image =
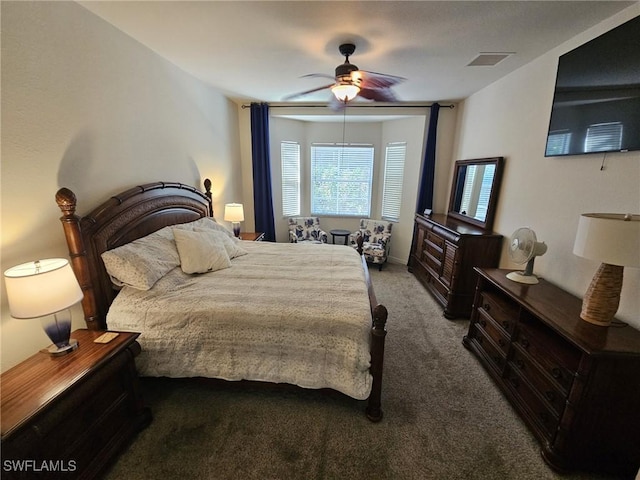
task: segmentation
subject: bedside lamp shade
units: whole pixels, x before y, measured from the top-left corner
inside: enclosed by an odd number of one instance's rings
[[[240,222],[244,221],[244,216],[243,205],[238,203],[229,203],[225,205],[224,220],[232,223],[234,235],[238,238],[240,235]]]
[[[68,308],[77,303],[83,298],[83,294],[69,263],[66,259],[55,258],[26,263],[10,268],[4,272],[5,283],[10,312],[14,318],[21,319],[54,316],[53,322],[43,318],[43,327],[51,340],[56,345],[50,348],[51,353],[61,353],[76,347],[70,341],[71,317]]]
[[[597,325],[608,326],[611,322],[618,308],[622,283],[624,266],[640,267],[640,215],[622,214],[589,213],[581,215],[575,239],[573,253],[582,257],[602,262],[591,283],[584,297],[581,316],[583,320]]]

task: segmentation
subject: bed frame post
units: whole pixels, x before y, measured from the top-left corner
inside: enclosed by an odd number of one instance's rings
[[[213,218],[214,216],[213,208],[212,195],[211,189],[212,183],[210,179],[206,178],[204,181],[205,192],[205,196],[207,197],[209,205],[209,216]]]
[[[371,347],[370,351],[371,361],[370,372],[373,378],[372,389],[368,399],[368,403],[365,411],[368,419],[374,422],[382,421],[383,413],[381,406],[382,378],[384,358],[385,340],[387,332],[386,328],[386,324],[388,316],[388,310],[382,305],[378,304],[370,277],[367,263],[365,257],[361,255],[361,260],[365,276],[365,281],[367,285],[372,318],[371,341]],[[362,237],[358,237],[357,241],[360,253],[362,248]]]
[[[60,220],[62,223],[69,250],[71,265],[83,292],[82,306],[85,316],[85,321],[89,330],[100,330],[93,287],[86,257],[86,251],[80,228],[80,217],[75,214],[77,202],[75,194],[70,190],[66,188],[62,188],[56,194],[56,201],[63,214]]]
[[[386,324],[388,313],[386,308],[382,305],[376,305],[373,311],[373,320],[371,354],[371,365],[370,370],[373,377],[373,383],[366,410],[366,414],[369,419],[374,422],[379,422],[383,416],[383,412],[381,408],[381,398],[382,384],[383,364],[386,332]]]

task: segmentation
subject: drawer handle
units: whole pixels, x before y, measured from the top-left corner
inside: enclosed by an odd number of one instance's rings
[[[510,323],[509,321],[502,321],[503,328],[507,330],[509,329]]]
[[[499,346],[504,347],[506,344],[507,343],[503,340],[505,339],[500,338],[498,341]]]
[[[523,348],[528,349],[530,345],[529,341],[525,338],[522,338],[520,342]]]
[[[486,328],[487,323],[486,322],[484,319],[483,320],[479,320],[481,321],[479,322],[482,327],[485,328]]]
[[[490,311],[491,307],[491,305],[487,303],[486,302],[483,306],[483,309],[488,312]]]
[[[494,361],[496,364],[500,364],[501,358],[500,356],[496,355],[495,355],[492,357]]]
[[[560,368],[556,367],[553,367],[551,371],[552,376],[556,379],[561,379],[562,377],[562,372]]]
[[[546,391],[545,394],[546,399],[551,402],[554,402],[556,398],[556,396],[555,392],[551,391]]]
[[[523,370],[525,366],[524,362],[520,359],[516,359],[515,363],[519,369]]]
[[[483,337],[479,336],[476,339],[479,344],[482,345],[483,343]]]

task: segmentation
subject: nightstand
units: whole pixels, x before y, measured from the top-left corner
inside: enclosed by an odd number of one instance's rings
[[[264,239],[264,233],[260,232],[243,232],[239,235],[241,240],[250,241],[263,241]]]
[[[102,344],[93,342],[104,331],[75,330],[71,336],[80,342],[78,349],[64,356],[54,357],[41,351],[1,375],[0,380],[2,389],[1,410],[2,473],[13,478],[60,478],[68,474],[72,478],[95,478],[115,455],[140,430],[149,424],[151,417],[150,410],[143,405],[134,358],[142,351],[136,339],[140,334],[122,332],[109,343]]]

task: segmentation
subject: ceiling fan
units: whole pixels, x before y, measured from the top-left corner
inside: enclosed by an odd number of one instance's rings
[[[349,57],[354,53],[356,45],[349,43],[339,45],[339,51],[345,58],[345,62],[335,68],[335,78],[329,75],[316,73],[304,75],[303,78],[310,77],[320,77],[333,79],[334,83],[294,94],[284,98],[285,101],[300,97],[318,91],[330,88],[333,94],[332,102],[334,106],[344,105],[358,96],[367,99],[379,102],[393,102],[398,100],[391,87],[406,80],[402,77],[360,70],[357,66],[349,62]]]

